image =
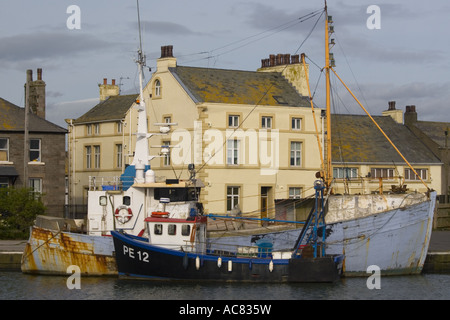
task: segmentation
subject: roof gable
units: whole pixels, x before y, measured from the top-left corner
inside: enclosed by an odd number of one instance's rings
[[[25,123],[25,109],[15,105],[8,101],[0,98],[0,131],[24,131]],[[29,125],[28,130],[31,132],[62,133],[66,133],[67,130],[30,112],[29,117]]]
[[[374,124],[369,117],[360,115],[340,115],[334,114],[332,117],[332,155],[334,163],[373,163],[396,164],[405,162]],[[442,162],[405,126],[396,122],[390,116],[372,116],[375,120],[407,160],[413,164],[438,164]]]
[[[295,89],[280,73],[274,72],[258,72],[203,68],[178,66],[169,69],[176,79],[196,103],[201,103],[205,102],[216,103],[257,105],[284,106],[309,107],[309,100],[298,93]]]
[[[132,94],[130,95],[126,95],[112,96],[107,99],[102,101],[80,117],[74,120],[73,123],[76,124],[105,121],[116,121],[124,118],[126,114],[135,102],[139,94]]]

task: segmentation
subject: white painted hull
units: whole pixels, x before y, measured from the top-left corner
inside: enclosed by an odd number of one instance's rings
[[[383,274],[404,275],[420,273],[422,269],[427,253],[431,234],[436,194],[432,192],[429,200],[416,203],[410,203],[398,209],[391,209],[374,213],[369,210],[353,216],[348,220],[339,220],[343,217],[338,217],[336,221],[328,222],[327,214],[326,241],[326,254],[345,254],[344,269],[344,276],[367,276],[367,268],[372,265],[378,266]],[[224,250],[231,249],[230,245],[251,245],[262,238],[272,241],[274,245],[274,250],[288,249],[285,245],[295,243],[301,229],[269,233],[264,233],[242,236],[217,237],[209,239],[210,248]],[[337,211],[342,213],[342,207]],[[348,212],[354,210],[349,208]]]

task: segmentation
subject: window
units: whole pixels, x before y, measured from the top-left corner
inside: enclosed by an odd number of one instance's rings
[[[238,140],[227,140],[227,164],[230,165],[238,165],[239,163],[239,149],[240,141]]]
[[[30,149],[29,154],[30,158],[29,161],[41,162],[41,140],[39,139],[30,139]]]
[[[92,124],[88,124],[87,126],[86,124],[86,134],[88,135],[92,135]]]
[[[154,227],[154,234],[157,235],[162,235],[163,231],[163,225],[161,224],[155,224]]]
[[[38,178],[30,178],[29,181],[29,187],[31,188],[34,195],[34,198],[37,199],[41,196],[42,190],[42,179]]]
[[[95,135],[99,135],[100,133],[100,124],[96,123],[95,125],[94,123],[94,133]]]
[[[300,187],[290,187],[289,190],[289,199],[300,199],[301,197],[302,192],[302,188]]]
[[[8,187],[9,185],[9,179],[6,177],[0,177],[0,188]]]
[[[182,225],[182,236],[188,236],[190,235],[190,231],[191,227],[190,225]]]
[[[411,169],[407,168],[405,170],[405,180],[420,180],[419,178]],[[415,170],[422,180],[427,180],[428,178],[428,170],[426,169],[415,169]]]
[[[374,178],[386,178],[384,179],[394,178],[394,169],[392,168],[371,168],[371,177]]]
[[[300,142],[291,142],[290,161],[290,165],[293,166],[301,166],[301,151],[302,143]]]
[[[116,167],[121,169],[123,161],[123,148],[122,144],[116,144]]]
[[[345,168],[335,167],[337,168],[333,168],[333,177],[337,179],[347,179],[358,178],[358,169],[356,168]]]
[[[236,128],[239,127],[239,116],[237,115],[229,115],[228,118],[228,127]]]
[[[9,161],[9,139],[7,138],[0,138],[0,161]]]
[[[169,224],[168,227],[168,235],[176,235],[176,225],[174,224]]]
[[[100,146],[94,146],[94,167],[95,169],[99,169],[100,167]]]
[[[160,97],[161,95],[161,84],[160,80],[156,80],[155,83],[155,97]]]
[[[122,204],[126,206],[130,206],[131,204],[131,197],[129,196],[124,196],[122,200]]]
[[[163,161],[163,165],[165,166],[169,166],[171,165],[170,150],[170,141],[165,141],[163,142],[163,150],[164,148],[167,153],[162,153],[164,154]],[[164,147],[164,146],[168,146],[166,147]]]
[[[86,163],[86,167],[87,169],[91,169],[92,150],[91,146],[87,146],[85,147]]]
[[[123,133],[123,123],[122,121],[118,121],[117,124],[117,133]]]
[[[240,204],[239,203],[239,199],[240,187],[236,187],[230,186],[232,187],[227,187],[227,210],[228,212],[234,209],[236,205]]]
[[[294,130],[301,130],[301,118],[292,118],[291,121],[291,129]]]
[[[262,116],[261,121],[261,128],[266,129],[271,129],[272,127],[272,120],[273,120],[271,116]]]
[[[163,122],[166,123],[171,123],[171,117],[169,116],[167,116],[163,118]]]

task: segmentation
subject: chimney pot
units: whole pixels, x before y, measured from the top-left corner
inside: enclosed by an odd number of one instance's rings
[[[28,69],[30,70],[27,70],[27,82],[29,82],[33,81],[32,76],[32,72],[33,74],[32,70]]]
[[[37,77],[38,79],[36,80],[42,80],[42,68],[38,68],[37,71]]]
[[[393,110],[397,109],[395,107],[396,102],[394,101],[390,101],[388,102],[389,108],[388,110]]]
[[[112,85],[115,85],[115,81],[117,80],[113,79],[112,80]]]
[[[106,85],[107,85],[107,78],[104,78],[103,80],[103,84]]]

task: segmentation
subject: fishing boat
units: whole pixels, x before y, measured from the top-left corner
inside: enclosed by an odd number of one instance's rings
[[[334,70],[332,57],[330,57],[330,43],[329,36],[331,30],[332,17],[328,15],[325,0],[325,62],[326,86],[327,150],[326,154],[321,156],[323,170],[316,175],[324,181],[326,188],[326,208],[325,219],[326,223],[325,234],[327,254],[345,254],[343,276],[367,276],[368,268],[372,266],[377,266],[383,275],[402,275],[419,274],[423,267],[427,253],[432,230],[432,223],[436,202],[436,192],[430,189],[403,155]],[[396,188],[393,192],[374,194],[351,194],[338,195],[333,193],[332,160],[331,146],[330,77],[331,71],[338,78],[371,120],[401,157],[411,170],[426,187],[426,192],[405,192],[404,187]],[[254,232],[250,235],[239,235],[240,231],[211,233],[207,243],[210,248],[221,248],[228,245],[251,245],[263,239],[272,244],[274,250],[283,247],[287,241],[297,237],[302,229],[293,228],[278,232]],[[302,55],[302,62],[305,63],[305,55]],[[311,98],[311,106],[314,113],[314,106]],[[236,220],[240,217],[225,217]],[[305,80],[308,84],[308,74]],[[319,137],[319,150],[321,149]]]
[[[199,194],[203,184],[198,180],[192,178],[187,181],[176,179],[169,179],[162,181],[156,181],[155,173],[150,167],[150,162],[153,158],[164,156],[169,150],[167,146],[162,146],[161,155],[150,156],[148,140],[155,134],[148,133],[146,104],[143,98],[143,69],[146,63],[141,44],[136,62],[138,66],[140,85],[140,94],[134,105],[138,112],[138,121],[134,159],[132,163],[119,178],[108,181],[102,178],[91,177],[89,182],[88,201],[88,212],[85,228],[81,226],[81,220],[42,216],[37,217],[35,225],[31,227],[30,236],[22,256],[21,267],[22,272],[36,274],[66,275],[69,266],[75,265],[79,267],[82,276],[117,276],[117,270],[114,254],[114,248],[110,232],[112,230],[121,230],[137,236],[145,236],[145,218],[159,210],[161,205],[160,198],[166,199],[165,207],[180,217],[187,217],[191,209],[196,203],[195,196]],[[167,134],[175,123],[156,123],[160,128],[160,135]]]
[[[292,249],[288,251],[273,251],[271,245],[260,241],[257,246],[243,247],[239,246],[229,247],[225,250],[209,250],[206,245],[206,231],[207,217],[200,211],[193,209],[188,219],[171,218],[167,212],[156,212],[150,217],[146,219],[148,234],[146,238],[129,235],[124,232],[112,231],[119,277],[129,279],[166,280],[264,282],[334,282],[340,278],[342,271],[343,254],[326,255],[324,243],[319,231],[325,227],[323,213],[323,183],[319,181],[315,186],[316,192],[316,205],[295,244],[291,244]]]

